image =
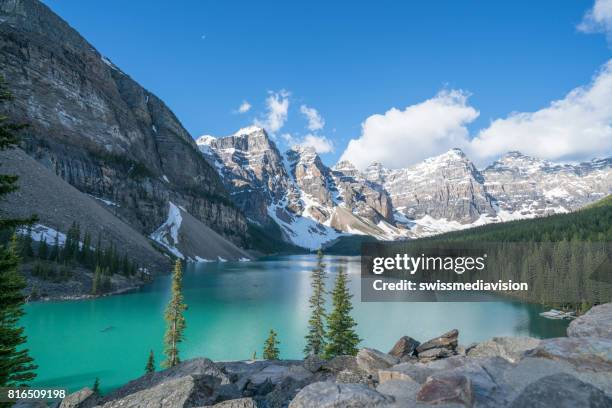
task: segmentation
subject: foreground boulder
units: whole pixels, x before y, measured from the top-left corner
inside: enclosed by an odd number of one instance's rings
[[[580,370],[603,371],[607,371],[612,372],[612,341],[604,338],[588,337],[575,338],[571,337],[565,338],[555,338],[542,340],[540,344],[533,350],[527,354],[532,357],[538,357],[564,361],[568,362]]]
[[[251,398],[241,398],[237,399],[231,400],[221,402],[214,405],[202,408],[258,408],[262,405],[257,403],[258,402]]]
[[[436,360],[437,359],[449,357],[457,354],[456,350],[458,345],[458,337],[459,333],[457,329],[454,329],[450,331],[419,345],[416,349],[416,352],[419,360],[424,362]]]
[[[398,363],[399,359],[398,358],[374,349],[368,348],[364,348],[359,351],[356,357],[357,364],[359,369],[371,375],[373,379],[378,379],[378,370],[388,368]]]
[[[88,387],[82,389],[69,395],[63,399],[60,405],[60,408],[91,408],[96,406],[99,398],[99,394],[95,392]]]
[[[600,337],[612,340],[612,303],[603,304],[592,308],[585,314],[573,320],[570,324],[567,330],[567,335],[570,337]]]
[[[524,390],[509,406],[511,408],[574,408],[578,407],[601,408],[607,408],[612,407],[612,398],[608,397],[604,392],[588,383],[583,382],[572,376],[564,373],[560,373],[541,378],[541,379],[527,386]]]
[[[120,399],[142,390],[150,389],[164,382],[189,376],[198,376],[207,375],[218,379],[219,384],[227,385],[231,383],[230,377],[213,362],[205,357],[185,361],[171,368],[161,371],[148,374],[131,381],[122,387],[105,396],[104,401],[108,401]]]
[[[430,377],[420,389],[417,394],[417,401],[430,404],[453,403],[457,403],[472,407],[474,399],[471,380],[464,375],[452,374],[435,377]]]
[[[318,382],[309,385],[300,391],[289,405],[289,408],[344,408],[348,407],[359,408],[367,408],[382,407],[393,402],[393,398],[384,395],[362,384],[338,384],[331,382]]]
[[[412,357],[420,343],[416,340],[408,336],[404,336],[399,339],[388,353],[388,354],[397,358],[401,360],[403,359]]]
[[[205,374],[200,376],[187,376],[177,379],[164,382],[151,388],[142,390],[120,399],[110,401],[102,405],[102,408],[132,408],[145,407],[168,408],[187,408],[212,405],[218,401],[218,396],[215,391],[220,384],[220,379]]]
[[[495,337],[490,340],[478,344],[467,351],[467,355],[471,357],[488,357],[499,356],[511,362],[517,362],[524,356],[526,352],[535,348],[542,342],[538,339],[527,337]]]

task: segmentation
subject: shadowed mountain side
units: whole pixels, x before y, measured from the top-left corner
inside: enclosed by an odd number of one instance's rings
[[[9,195],[6,200],[0,201],[0,211],[5,215],[11,217],[26,217],[36,213],[39,223],[63,233],[67,232],[73,222],[79,223],[82,232],[89,231],[95,243],[99,234],[104,246],[108,245],[111,241],[131,258],[142,266],[148,267],[154,274],[162,272],[169,268],[169,260],[153,247],[150,241],[130,226],[112,214],[112,206],[82,193],[19,149],[0,152],[0,173],[5,174],[15,174],[19,176],[19,190]],[[107,205],[111,208],[103,208]]]
[[[220,258],[227,260],[251,259],[251,257],[248,253],[238,247],[185,211],[181,210],[182,223],[179,232],[179,243],[177,246],[180,252],[185,256],[189,258],[197,259],[196,256],[209,260],[216,260]]]

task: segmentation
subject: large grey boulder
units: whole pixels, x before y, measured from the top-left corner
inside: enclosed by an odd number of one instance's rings
[[[363,371],[371,375],[376,379],[378,378],[378,370],[382,369],[386,369],[398,363],[399,359],[398,358],[374,349],[368,348],[363,348],[357,353],[356,359],[358,367]]]
[[[104,402],[108,401],[120,399],[140,391],[149,389],[169,380],[179,379],[188,376],[193,376],[195,377],[205,375],[218,379],[219,385],[226,385],[232,382],[230,376],[224,371],[219,368],[215,363],[208,359],[204,358],[198,358],[182,362],[174,367],[142,376],[128,383],[104,397]]]
[[[357,371],[359,368],[357,362],[356,357],[352,356],[345,355],[341,356],[337,356],[333,358],[328,361],[324,362],[323,369],[324,369],[333,373],[337,373],[341,371],[346,370]]]
[[[378,375],[380,384],[393,380],[413,381],[419,383],[424,383],[429,376],[435,372],[435,370],[430,368],[423,364],[402,363],[384,370],[379,370]]]
[[[322,368],[324,364],[324,360],[320,357],[317,355],[310,355],[304,360],[303,364],[305,368],[311,372],[314,373],[318,371]]]
[[[526,352],[535,348],[540,344],[540,340],[529,337],[494,337],[491,339],[478,344],[467,351],[467,355],[471,357],[488,357],[499,356],[511,362],[516,362],[522,358]]]
[[[592,408],[607,408],[612,407],[612,399],[599,389],[587,383],[581,381],[575,377],[564,373],[560,373],[544,377],[526,387],[522,393],[508,406],[511,408],[575,408],[579,407]]]
[[[92,390],[88,387],[86,387],[69,395],[64,398],[60,404],[60,408],[89,408],[94,407],[97,403],[99,395]]]
[[[408,357],[413,356],[416,349],[420,344],[418,341],[408,336],[404,336],[399,339],[388,353],[390,355],[400,359]]]
[[[573,320],[570,324],[567,330],[567,335],[570,337],[602,337],[612,340],[612,303],[608,303],[591,308],[586,314],[585,314]]]
[[[459,333],[457,328],[445,333],[438,337],[429,340],[421,344],[415,349],[419,360],[425,362],[448,357],[457,354],[456,350],[458,345],[458,337]]]
[[[582,370],[601,371],[607,371],[612,372],[612,339],[599,338],[595,337],[570,337],[566,338],[559,338],[545,339],[533,350],[528,353],[529,356],[546,358],[556,360],[561,360],[569,362],[577,368]]]
[[[344,408],[348,407],[355,408],[369,408],[384,407],[393,402],[393,398],[382,394],[361,384],[338,384],[331,382],[318,382],[309,385],[300,391],[289,405],[289,408]]]
[[[412,405],[416,404],[416,395],[422,385],[412,380],[390,380],[378,385],[375,389],[380,393],[394,398],[396,405],[402,407],[412,406]]]
[[[140,408],[145,407],[168,408],[188,408],[202,406],[211,405],[218,401],[218,397],[215,392],[220,383],[219,379],[208,375],[192,376],[191,375],[176,379],[170,380],[157,385],[151,388],[142,390],[120,399],[107,402],[100,407],[105,408]]]

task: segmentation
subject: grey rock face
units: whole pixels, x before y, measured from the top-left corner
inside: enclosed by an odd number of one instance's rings
[[[419,360],[425,362],[452,356],[457,354],[456,350],[458,345],[458,337],[459,333],[457,329],[454,329],[446,333],[445,333],[440,336],[422,343],[415,349]]]
[[[542,340],[540,344],[533,350],[528,353],[529,356],[534,357],[549,358],[547,359],[565,361],[582,370],[605,371],[612,372],[612,340],[595,337],[569,337],[565,338],[555,338]]]
[[[602,305],[596,306],[591,309],[585,314],[573,320],[570,324],[567,330],[567,335],[570,337],[600,337],[612,340],[612,303],[608,303]]]
[[[500,356],[511,362],[516,362],[522,358],[526,352],[535,348],[540,344],[540,340],[529,337],[495,337],[490,340],[478,344],[469,350],[467,355],[471,357],[483,357]]]
[[[608,397],[604,392],[590,384],[581,381],[575,377],[564,373],[559,373],[542,378],[526,387],[524,391],[508,406],[511,408],[543,408],[547,407],[556,408],[571,408],[578,407],[601,408],[612,406],[612,398]]]
[[[156,229],[165,218],[168,199],[182,206],[190,213],[220,233],[240,243],[246,238],[246,221],[238,210],[229,205],[227,195],[215,170],[203,159],[191,137],[175,116],[161,100],[143,88],[99,53],[73,29],[44,5],[36,0],[16,0],[0,2],[0,63],[2,71],[15,98],[9,113],[12,118],[30,125],[24,132],[24,148],[30,155],[83,192],[118,203],[115,214],[146,234]]]
[[[400,362],[398,358],[371,348],[364,348],[358,351],[356,358],[357,364],[359,368],[372,376],[373,378],[378,379],[378,369],[386,369]]]
[[[107,402],[100,406],[103,408],[130,408],[145,407],[149,406],[163,408],[187,408],[201,406],[210,405],[216,402],[217,396],[215,391],[219,384],[219,379],[208,375],[196,376],[189,375],[176,379],[164,382],[151,388],[145,389],[126,396],[120,399]]]
[[[384,395],[361,384],[338,384],[330,382],[318,382],[309,385],[299,392],[289,405],[289,408],[310,408],[314,407],[323,408],[343,408],[347,407],[362,408],[367,408],[382,407],[394,401],[393,399]]]

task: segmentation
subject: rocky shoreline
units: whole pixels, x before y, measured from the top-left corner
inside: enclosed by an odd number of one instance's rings
[[[459,344],[459,332],[454,330],[422,343],[405,335],[386,353],[370,348],[362,348],[356,356],[339,356],[327,361],[312,356],[302,360],[214,362],[205,358],[188,360],[172,368],[142,376],[102,397],[87,387],[66,397],[59,406],[63,408],[177,407],[258,408],[304,408],[381,407],[390,408],[513,407],[612,407],[612,302],[595,307],[571,323],[567,331],[568,337],[541,340],[528,337],[499,337],[465,347]],[[19,407],[47,405],[17,403]]]

